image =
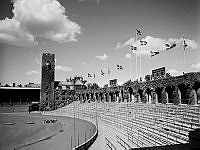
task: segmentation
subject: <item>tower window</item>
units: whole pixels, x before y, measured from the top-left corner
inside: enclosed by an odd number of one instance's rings
[[[48,60],[46,63],[47,68],[50,69],[51,69],[51,64]]]

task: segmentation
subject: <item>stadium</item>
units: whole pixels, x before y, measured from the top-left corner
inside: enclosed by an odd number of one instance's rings
[[[0,0],[0,135],[0,150],[200,150],[200,35],[200,0],[194,0],[70,0]]]
[[[45,149],[48,147],[63,149],[142,149],[179,149],[183,148],[186,149],[199,148],[200,108],[199,104],[200,102],[199,92],[200,86],[200,72],[189,73],[175,77],[160,76],[156,76],[154,80],[148,80],[144,82],[130,81],[121,86],[117,86],[115,80],[111,82],[109,87],[103,88],[86,89],[81,83],[81,78],[77,77],[71,80],[70,84],[62,81],[54,81],[54,54],[44,53],[42,60],[42,78],[40,90],[32,89],[36,95],[40,94],[41,98],[39,103],[26,103],[35,100],[31,94],[24,94],[22,93],[32,92],[30,88],[21,89],[21,100],[13,102],[1,102],[1,130],[4,136],[1,140],[1,149]],[[9,96],[16,100],[13,96],[20,91],[19,89],[11,88],[1,88],[2,96],[10,100]],[[38,109],[35,113],[34,111],[35,105],[38,105]],[[32,108],[33,112],[28,112],[28,108]],[[156,69],[159,73],[164,68]]]

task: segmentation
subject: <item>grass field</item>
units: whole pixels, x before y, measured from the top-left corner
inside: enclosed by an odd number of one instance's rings
[[[0,131],[1,135],[0,142],[0,150],[12,150],[14,149],[25,150],[70,150],[75,144],[75,140],[77,145],[83,143],[93,135],[95,131],[95,126],[91,123],[84,120],[76,119],[75,122],[75,133],[76,140],[74,138],[74,122],[73,118],[68,117],[44,116],[39,113],[30,113],[32,114],[24,113],[10,113],[5,114],[0,114]],[[45,119],[57,119],[57,123],[51,123],[45,124],[43,123]]]

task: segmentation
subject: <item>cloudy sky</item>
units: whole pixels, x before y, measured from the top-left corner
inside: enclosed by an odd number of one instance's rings
[[[81,75],[89,82],[96,82],[101,86],[107,83],[109,79],[117,78],[120,84],[130,79],[134,80],[141,74],[142,77],[147,74],[151,74],[151,70],[157,68],[165,66],[167,71],[174,75],[178,75],[184,72],[200,71],[200,1],[196,0],[189,1],[187,0],[33,0],[14,0],[14,3],[9,0],[0,0],[0,81],[2,84],[9,83],[26,84],[29,82],[40,83],[41,69],[41,56],[43,52],[55,53],[56,57],[56,80],[62,80],[77,75]],[[155,52],[155,51],[160,53],[152,58],[150,51]],[[88,73],[96,75],[96,78],[87,78]],[[183,45],[183,40],[187,45],[184,54]],[[123,70],[117,70],[117,65],[123,66]],[[136,36],[136,29],[142,32]],[[130,51],[130,45],[137,49]],[[101,76],[101,70],[107,74]],[[107,75],[109,66],[110,75]],[[142,45],[141,41],[147,42]],[[174,43],[177,46],[173,47]]]

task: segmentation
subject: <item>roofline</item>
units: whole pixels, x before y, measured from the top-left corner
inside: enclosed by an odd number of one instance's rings
[[[20,90],[27,89],[40,89],[42,88],[37,88],[25,87],[0,87],[0,89],[22,89]]]

